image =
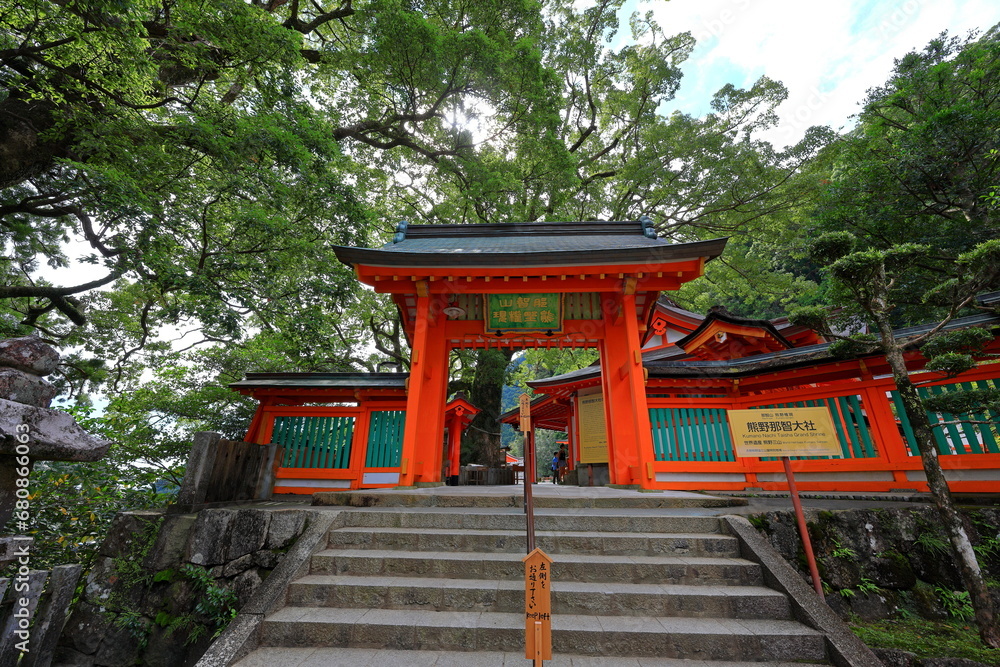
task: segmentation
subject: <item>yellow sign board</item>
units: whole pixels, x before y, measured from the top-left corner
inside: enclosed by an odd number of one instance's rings
[[[733,441],[737,457],[820,456],[842,456],[842,450],[833,423],[829,409],[825,407],[787,408],[732,410],[727,412]]]
[[[581,463],[605,463],[609,462],[608,451],[608,442],[603,394],[597,393],[578,397],[577,410],[580,448],[579,453]]]

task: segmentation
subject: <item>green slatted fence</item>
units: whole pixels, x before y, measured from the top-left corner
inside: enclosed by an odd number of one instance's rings
[[[754,409],[774,409],[804,407],[829,407],[841,447],[843,459],[875,458],[877,456],[868,424],[862,409],[860,395],[848,395],[816,400],[769,405],[754,406]],[[789,457],[793,459],[807,460],[836,458],[835,457]],[[773,458],[763,458],[760,460],[777,460]]]
[[[997,422],[1000,416],[987,412],[958,416],[947,413],[936,413],[928,411],[927,414],[931,424],[935,424],[933,431],[939,455],[964,454],[1000,453],[1000,433]],[[1000,388],[1000,380],[988,379],[930,387],[918,387],[918,393],[923,398],[955,391]],[[911,424],[904,411],[898,392],[894,390],[890,393],[896,415],[900,423],[910,456],[919,456],[919,450]],[[950,423],[962,419],[979,422],[993,422],[992,424]]]
[[[405,425],[405,411],[382,411],[372,411],[369,427],[366,467],[399,467],[401,463],[401,455],[404,429]]]
[[[725,409],[717,408],[702,409],[698,408],[650,408],[650,416],[656,461],[735,461]]]
[[[284,448],[285,453],[282,465],[289,468],[323,468],[344,469],[349,468],[355,417],[340,417],[275,416],[272,442]]]

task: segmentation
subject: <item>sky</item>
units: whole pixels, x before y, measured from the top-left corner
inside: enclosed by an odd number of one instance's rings
[[[963,37],[971,28],[984,32],[1000,21],[1000,3],[995,0],[840,0],[821,2],[810,0],[628,0],[623,11],[623,18],[635,11],[651,11],[667,35],[690,31],[699,43],[682,69],[685,75],[673,108],[695,115],[706,114],[711,96],[727,83],[746,88],[762,75],[782,82],[789,90],[789,98],[778,108],[781,124],[769,139],[779,147],[796,142],[810,125],[828,125],[836,129],[852,126],[849,116],[857,112],[867,90],[887,81],[894,59],[921,48],[944,30]]]

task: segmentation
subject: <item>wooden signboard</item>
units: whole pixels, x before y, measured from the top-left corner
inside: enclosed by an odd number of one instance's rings
[[[579,459],[581,463],[605,463],[609,462],[608,449],[608,443],[603,393],[597,393],[588,395],[579,396],[577,400],[577,411],[579,422]]]
[[[825,456],[843,456],[841,447],[828,407],[810,407],[806,408],[785,408],[738,410],[729,410],[727,414],[736,455],[740,457]]]
[[[521,394],[519,398],[519,405],[520,431],[523,433],[531,430],[531,422],[530,418],[531,414],[530,405],[531,400],[529,394]]]
[[[536,548],[522,559],[525,565],[525,608],[526,658],[534,661],[537,666],[543,660],[551,660],[551,599],[550,592],[552,559],[541,549]]]
[[[484,294],[484,301],[486,305],[485,320],[486,330],[490,332],[501,331],[561,332],[563,316],[562,307],[562,295],[557,293],[524,294]]]
[[[804,551],[814,587],[819,598],[824,596],[822,584],[789,457],[794,456],[842,456],[842,451],[828,407],[811,407],[807,408],[778,408],[739,410],[728,410],[728,415],[732,440],[738,457],[781,457]]]

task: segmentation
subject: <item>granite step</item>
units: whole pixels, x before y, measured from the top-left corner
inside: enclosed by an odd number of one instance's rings
[[[552,568],[553,581],[603,582],[705,585],[762,585],[760,565],[741,558],[688,556],[613,556],[582,554],[559,554]],[[358,549],[325,549],[312,556],[310,573],[317,574],[393,577],[398,576],[492,580],[516,580],[524,578],[524,569],[521,553],[491,553],[454,551],[430,552],[414,552],[399,550]]]
[[[313,495],[313,506],[413,508],[440,507],[483,508],[523,508],[523,487],[511,487],[508,492],[485,492],[481,494],[471,494],[460,491],[449,493],[443,490],[437,493],[394,491],[367,491],[363,490],[319,492]],[[747,499],[733,496],[710,496],[691,493],[664,494],[660,493],[624,494],[602,497],[549,495],[543,492],[535,494],[534,503],[535,508],[563,508],[582,509],[587,508],[646,509],[716,508],[747,505]]]
[[[627,556],[684,555],[738,557],[738,542],[734,537],[711,533],[683,533],[661,534],[642,532],[602,532],[582,533],[562,530],[558,531],[538,530],[536,534],[536,546],[551,554],[583,553]],[[345,527],[330,532],[328,545],[332,548],[353,548],[426,551],[526,552],[526,531],[499,530],[424,528],[381,528],[376,531],[369,527]]]
[[[652,533],[663,534],[720,533],[720,523],[718,517],[697,515],[660,513],[650,515],[592,512],[580,513],[554,511],[550,513],[535,512],[535,531],[539,531]],[[345,510],[344,515],[345,526],[353,527],[426,529],[479,530],[525,531],[526,519],[521,511],[457,510],[453,509],[418,511],[367,510]]]
[[[704,660],[757,661],[823,661],[826,656],[823,635],[794,621],[711,618],[672,618],[636,616],[597,616],[564,614],[552,617],[552,652],[599,656],[642,656]],[[414,650],[513,652],[524,649],[524,615],[516,613],[305,607],[288,607],[281,609],[264,620],[260,630],[261,643],[267,646],[379,648]]]
[[[312,648],[266,647],[258,649],[236,663],[234,667],[495,667],[525,667],[531,663],[525,659],[523,650],[511,652],[483,652],[402,650],[363,648]],[[677,659],[656,657],[592,656],[554,653],[551,660],[545,660],[546,667],[745,667],[749,661],[712,661]],[[756,667],[802,667],[803,662],[751,662]]]
[[[700,618],[791,619],[789,603],[784,595],[767,588],[751,586],[709,586],[575,582],[571,581],[552,581],[552,614],[589,614],[607,616],[683,616]],[[312,574],[291,583],[287,604],[298,607],[316,606],[397,609],[420,609],[432,611],[466,611],[475,610],[515,613],[524,610],[524,585],[522,581],[490,581],[413,577],[378,577],[322,575]]]

